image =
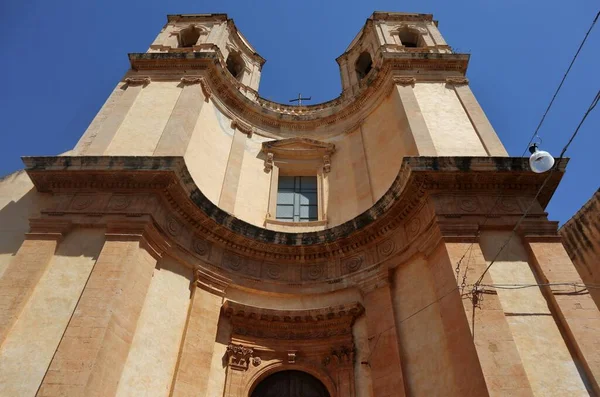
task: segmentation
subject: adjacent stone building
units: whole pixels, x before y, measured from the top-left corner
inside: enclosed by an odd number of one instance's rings
[[[464,78],[470,55],[457,53],[444,41],[432,14],[374,13],[338,60],[343,91],[338,99],[312,106],[289,106],[265,100],[257,94],[264,60],[225,14],[172,15],[147,52],[129,54],[130,68],[71,152],[56,157],[24,157],[25,170],[0,179],[0,396],[377,396],[586,396],[600,393],[599,311],[561,243],[556,224],[544,211],[565,170],[564,160],[532,204],[547,175],[530,172],[527,158],[511,158],[507,153]],[[528,208],[529,212],[513,236],[511,231]]]
[[[594,298],[596,303],[600,308],[600,189],[584,205],[579,211],[560,228],[559,232],[563,240],[563,243],[570,257],[584,282],[592,287],[589,292]]]

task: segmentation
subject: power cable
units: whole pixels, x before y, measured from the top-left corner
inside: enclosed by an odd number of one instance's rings
[[[523,220],[524,220],[533,206],[537,201],[537,199],[543,190],[553,174],[559,167],[565,153],[572,142],[578,133],[581,127],[590,113],[596,106],[600,100],[600,90],[599,90],[573,133],[567,143],[563,148],[553,168],[549,172],[536,194],[523,214],[519,219],[512,230],[511,233],[500,248],[482,274],[474,285],[476,287],[480,285],[485,275],[496,261],[499,256],[509,243],[515,234]]]
[[[575,62],[589,35],[597,21],[600,15],[600,11],[598,11],[591,25],[585,35],[570,64],[562,78],[560,83],[557,88],[539,123],[529,141],[526,148],[522,154],[521,157],[525,155],[529,147],[537,135],[546,117],[556,98]]]
[[[536,137],[542,125],[566,79],[570,72],[588,37],[600,16],[600,10],[599,10],[592,22],[577,50],[552,97],[542,117],[523,152],[521,158],[525,155],[531,144]],[[494,203],[488,212],[484,217],[484,221],[479,228],[475,237],[475,240],[479,235],[480,231],[486,224],[491,214],[498,204],[502,197],[501,193],[497,197]],[[474,243],[473,241],[459,260],[456,267],[457,281],[458,282],[460,270],[460,266],[468,251],[472,249]]]

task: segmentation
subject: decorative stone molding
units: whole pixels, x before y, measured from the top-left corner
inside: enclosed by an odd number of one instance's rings
[[[416,82],[416,78],[415,77],[407,76],[395,76],[393,79],[394,83],[398,85],[405,86],[414,86]]]
[[[231,123],[231,128],[235,130],[236,129],[248,136],[248,139],[252,137],[255,128],[239,120],[234,118]]]
[[[267,174],[268,173],[273,169],[274,161],[274,157],[273,153],[269,152],[270,153],[266,153],[266,156],[264,166],[264,170]]]
[[[209,100],[212,95],[212,91],[207,81],[203,78],[200,80],[201,88],[202,90],[205,98],[205,102],[209,102]]]
[[[447,231],[455,230],[480,224],[495,202],[500,191],[504,197],[491,212],[494,217],[487,223],[491,226],[497,223],[496,218],[513,219],[523,214],[546,176],[529,171],[527,158],[405,158],[399,174],[390,188],[374,206],[351,221],[339,226],[308,233],[282,233],[245,223],[222,211],[202,194],[187,170],[183,159],[174,157],[46,157],[24,158],[28,174],[39,192],[51,193],[53,202],[41,212],[43,217],[71,222],[77,226],[109,227],[107,238],[137,238],[130,229],[140,222],[156,225],[150,239],[156,246],[156,257],[167,250],[191,267],[195,266],[207,273],[207,278],[196,285],[217,294],[223,294],[228,283],[254,288],[277,292],[311,284],[315,290],[330,291],[347,287],[349,282],[359,286],[373,274],[400,263],[401,259],[427,250],[439,237],[431,232],[443,221]],[[544,209],[561,177],[567,161],[563,161],[546,185],[529,214],[545,221]],[[80,196],[72,193],[74,188],[87,191]],[[456,215],[464,215],[459,223]]]
[[[254,352],[253,349],[240,344],[236,344],[230,343],[227,347],[226,353],[228,358],[228,364],[232,369],[242,371],[248,370],[250,363],[254,366],[259,366],[261,363],[261,358],[253,356]]]
[[[447,77],[446,80],[446,84],[451,85],[467,85],[470,83],[469,82],[468,78],[461,76],[458,76],[454,77]]]
[[[463,54],[454,54],[399,52],[378,51],[376,58],[381,58],[381,62],[369,85],[360,89],[355,95],[345,95],[321,104],[300,107],[277,103],[259,97],[255,91],[236,81],[226,71],[225,61],[219,49],[213,46],[200,52],[186,53],[149,53],[129,55],[132,69],[139,71],[147,70],[157,74],[166,70],[170,71],[207,70],[206,77],[221,103],[234,114],[244,114],[244,121],[259,127],[262,131],[277,130],[280,136],[294,136],[297,131],[313,131],[318,128],[328,133],[340,130],[336,124],[346,122],[353,124],[353,118],[363,118],[366,110],[385,97],[382,87],[390,83],[391,76],[396,69],[414,69],[416,64],[420,70],[434,72],[441,71],[465,73],[470,56]]]
[[[331,169],[331,162],[330,155],[328,154],[323,156],[323,172],[325,173],[329,173]]]
[[[202,83],[204,79],[202,77],[194,76],[186,76],[181,78],[181,83],[185,85],[191,85],[198,84]]]
[[[135,86],[140,85],[144,86],[149,85],[151,81],[150,77],[129,77],[125,79],[125,82],[130,86]]]
[[[24,235],[30,240],[54,240],[59,241],[70,231],[73,226],[72,221],[59,218],[33,218],[29,220],[30,231]]]
[[[331,156],[335,151],[335,145],[330,143],[326,143],[306,138],[292,138],[286,139],[263,142],[261,151],[266,155],[265,166],[265,172],[269,172],[272,168],[274,160],[303,160],[322,161],[322,165],[314,168],[322,168],[325,173],[331,172]]]
[[[428,30],[424,27],[413,23],[403,22],[398,25],[398,27],[390,31],[391,34],[398,34],[403,30],[413,30],[424,36],[429,34]]]
[[[331,365],[336,367],[341,366],[351,366],[354,364],[355,354],[355,349],[353,345],[343,345],[332,349],[330,354],[326,356],[323,360],[323,366],[327,367]]]
[[[344,305],[319,309],[299,310],[283,310],[259,308],[238,303],[227,300],[223,305],[223,313],[231,319],[234,334],[245,337],[264,338],[275,340],[313,340],[352,335],[352,323],[365,310],[360,303],[354,302]]]
[[[211,293],[222,297],[225,296],[226,289],[230,283],[230,280],[227,280],[223,277],[214,273],[198,267],[195,271],[195,278],[196,286]]]

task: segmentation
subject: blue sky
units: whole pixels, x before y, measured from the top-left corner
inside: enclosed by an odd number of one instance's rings
[[[468,75],[473,90],[511,156],[520,156],[580,42],[598,10],[598,0],[554,1],[479,0],[402,2],[398,1],[286,1],[169,1],[163,0],[127,1],[123,0],[75,1],[9,0],[0,3],[0,36],[3,40],[0,74],[3,78],[0,112],[2,123],[0,153],[0,176],[21,168],[20,155],[54,155],[71,149],[128,67],[127,52],[144,52],[165,23],[168,13],[226,13],[267,62],[264,66],[260,89],[260,95],[273,101],[286,102],[301,92],[317,103],[337,97],[342,88],[335,58],[341,54],[374,10],[433,13],[447,42],[457,50],[472,53]],[[544,149],[558,155],[600,86],[600,21],[592,33],[540,132]],[[600,113],[598,109],[590,116],[567,153],[571,160],[567,172],[548,209],[550,219],[564,222],[588,200],[600,184],[598,156],[600,141]]]

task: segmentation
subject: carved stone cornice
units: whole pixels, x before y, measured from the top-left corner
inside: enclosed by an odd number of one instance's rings
[[[441,71],[465,74],[469,58],[468,54],[454,54],[394,52],[378,51],[376,57],[381,59],[381,65],[371,73],[372,77],[368,85],[364,85],[355,96],[343,96],[321,104],[306,106],[291,106],[270,101],[259,97],[257,92],[243,85],[231,77],[226,71],[225,61],[219,49],[213,46],[210,50],[188,53],[157,53],[129,54],[132,70],[147,73],[158,73],[195,70],[206,70],[205,75],[220,103],[231,112],[237,115],[243,115],[243,121],[249,123],[267,133],[272,130],[275,135],[269,137],[291,137],[299,131],[324,137],[339,134],[341,130],[347,130],[339,124],[347,123],[349,127],[365,116],[388,92],[385,87],[390,83],[395,70],[408,70],[417,69],[423,72],[431,71],[437,73]],[[440,73],[440,81],[445,78]]]
[[[114,221],[119,219],[123,227],[133,227],[127,223],[143,218],[155,226],[151,241],[159,242],[156,256],[168,248],[170,255],[180,258],[190,266],[206,272],[208,278],[196,285],[222,296],[228,283],[273,291],[292,288],[305,288],[312,283],[318,291],[329,291],[370,282],[372,273],[397,265],[402,258],[421,252],[427,254],[440,235],[436,223],[456,221],[465,224],[482,222],[490,212],[489,226],[494,226],[496,218],[516,220],[528,206],[546,176],[529,171],[527,158],[445,158],[429,157],[405,158],[398,175],[390,188],[373,207],[344,224],[320,231],[303,233],[281,233],[248,224],[223,211],[209,200],[196,185],[180,157],[85,157],[46,157],[24,158],[28,174],[39,191],[51,193],[56,203],[41,212],[43,216],[72,221],[85,227],[93,221],[96,228],[113,222],[108,231],[115,231]],[[542,192],[528,218],[545,219],[544,209],[561,177],[567,162],[563,161]],[[503,196],[490,213],[491,207],[500,192]]]
[[[223,313],[231,319],[234,334],[245,337],[250,337],[262,339],[291,340],[306,340],[323,339],[342,336],[352,336],[352,325],[357,317],[363,313],[364,309],[360,303],[356,302],[338,306],[318,309],[298,310],[283,310],[260,308],[226,300],[223,306]]]

